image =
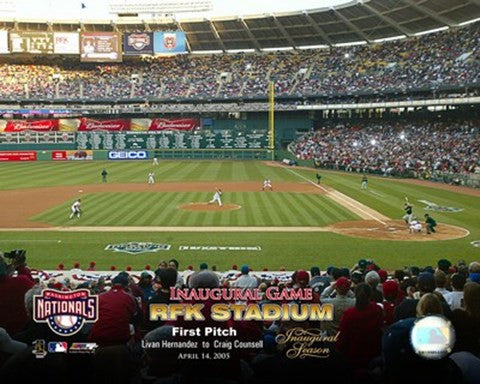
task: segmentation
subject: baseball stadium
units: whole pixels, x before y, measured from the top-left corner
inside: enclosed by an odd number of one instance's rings
[[[302,0],[292,3],[242,1],[240,5],[218,0],[150,1],[0,0],[0,383],[45,378],[61,380],[67,372],[76,372],[73,382],[166,383],[279,383],[305,379],[336,374],[331,382],[374,383],[434,382],[479,383],[480,362],[480,2],[476,0]],[[253,291],[311,289],[313,302],[333,306],[332,321],[315,325],[302,323],[295,329],[288,321],[220,323],[235,334],[239,346],[212,339],[216,349],[149,349],[149,343],[177,340],[175,330],[188,322],[152,322],[148,306],[169,304],[168,289],[182,289],[238,289]],[[88,316],[66,311],[37,322],[38,301],[48,292],[59,301],[87,295],[98,299],[98,319],[90,326]],[[422,356],[422,333],[415,344],[415,323],[435,319],[442,322],[433,357]],[[315,338],[308,346],[289,343],[288,328]],[[56,353],[73,340],[83,357]],[[93,342],[98,351],[88,354],[88,342]]]

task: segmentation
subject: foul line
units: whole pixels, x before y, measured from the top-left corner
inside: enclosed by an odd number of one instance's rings
[[[366,211],[360,207],[359,206],[355,206],[352,202],[349,202],[346,198],[348,198],[358,204],[362,204],[351,198],[345,195],[344,194],[345,198],[341,196],[342,195],[343,195],[341,192],[335,191],[337,193],[336,198],[342,201],[346,204],[351,206],[385,226],[387,226],[387,223],[386,223],[374,215]],[[318,188],[327,193],[327,195],[333,195],[333,193],[329,191],[325,188],[317,184],[300,174],[291,169],[284,166],[283,167],[283,168],[293,173],[297,176],[307,181],[314,186]]]
[[[140,226],[114,227],[110,226],[97,226],[93,227],[83,226],[66,227],[22,228],[0,228],[0,232],[15,232],[19,231],[24,232],[330,232],[333,230],[329,227],[306,227],[302,226],[282,227],[251,227],[253,226],[245,227],[214,227],[216,226],[202,227],[197,226],[195,227],[184,227]]]

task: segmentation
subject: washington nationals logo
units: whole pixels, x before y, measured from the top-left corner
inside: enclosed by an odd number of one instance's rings
[[[33,318],[35,322],[43,323],[47,323],[50,329],[57,334],[64,336],[69,336],[73,335],[79,331],[85,323],[93,323],[97,321],[98,317],[98,297],[90,294],[89,290],[83,289],[67,292],[62,292],[50,289],[42,290],[42,295],[34,295],[33,312]]]
[[[170,50],[171,50],[175,48],[177,44],[176,39],[176,34],[174,33],[164,33],[163,38],[163,42],[165,49]]]

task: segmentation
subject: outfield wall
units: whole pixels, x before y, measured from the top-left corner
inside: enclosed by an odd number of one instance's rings
[[[224,149],[197,149],[175,150],[86,150],[56,149],[54,150],[23,150],[19,151],[15,150],[6,151],[0,150],[0,163],[10,162],[63,161],[85,161],[100,160],[104,161],[141,160],[146,161],[154,158],[175,160],[188,159],[210,160],[214,159],[223,160],[271,160],[275,159],[275,151],[263,149],[252,150]]]

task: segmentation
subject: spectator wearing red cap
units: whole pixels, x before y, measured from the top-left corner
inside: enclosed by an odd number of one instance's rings
[[[88,338],[102,346],[115,345],[119,345],[127,343],[133,334],[133,328],[134,318],[137,312],[137,306],[134,299],[126,290],[129,284],[128,274],[122,272],[112,280],[112,287],[109,291],[99,295],[99,317],[97,322],[93,326]]]
[[[399,286],[397,282],[393,280],[388,280],[383,283],[382,286],[384,299],[383,304],[385,319],[385,326],[391,325],[394,321],[394,314],[395,308],[399,303],[398,299],[399,293]]]
[[[323,304],[333,304],[334,309],[333,320],[324,322],[321,323],[321,328],[326,331],[330,335],[335,335],[338,331],[341,318],[345,310],[355,305],[355,299],[348,295],[352,293],[350,289],[351,285],[351,281],[342,276],[334,282],[322,292],[320,299]]]
[[[382,269],[381,269],[377,271],[377,272],[380,278],[380,283],[382,284],[387,280],[388,276],[388,272]]]
[[[372,289],[368,284],[362,283],[355,288],[355,306],[350,308],[346,309],[340,321],[339,334],[337,341],[337,348],[344,356],[354,370],[365,369],[371,360],[379,355],[381,350],[381,345],[382,331],[384,320],[383,312],[380,306],[373,301],[373,296]]]

